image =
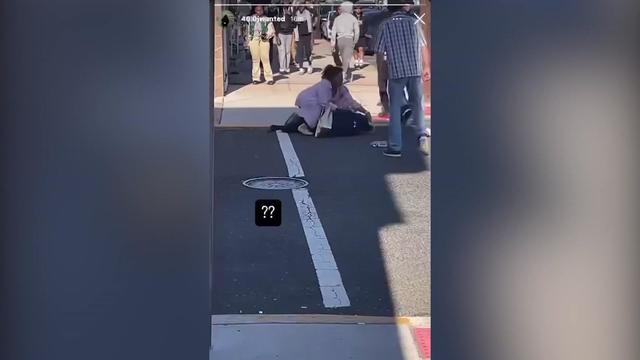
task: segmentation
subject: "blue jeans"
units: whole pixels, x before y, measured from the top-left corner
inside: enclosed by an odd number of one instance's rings
[[[408,94],[408,103],[411,107],[412,111],[412,125],[416,134],[416,139],[421,136],[425,135],[427,126],[424,118],[423,93],[422,81],[420,76],[409,77],[394,79],[389,79],[388,88],[390,104],[390,116],[388,140],[389,148],[396,151],[402,151],[402,133],[401,112],[405,97],[404,89],[406,87]]]

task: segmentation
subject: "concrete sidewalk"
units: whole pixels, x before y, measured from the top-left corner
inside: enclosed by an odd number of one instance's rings
[[[365,360],[414,360],[430,358],[430,318],[424,317],[402,318],[314,315],[220,315],[212,317],[212,344],[210,359],[259,360],[265,359],[292,360],[317,360],[340,359]]]
[[[214,99],[214,125],[224,127],[267,127],[271,125],[282,125],[295,109],[294,103],[297,96],[303,89],[320,81],[322,69],[329,64],[333,64],[330,45],[326,40],[318,40],[318,44],[314,46],[314,73],[301,75],[295,72],[287,75],[275,75],[275,85],[269,85],[263,83],[256,85],[235,84],[229,86],[227,95]],[[347,85],[353,97],[374,115],[374,122],[385,125],[388,121],[388,117],[379,117],[375,116],[383,110],[379,104],[379,92],[377,84],[377,74],[375,56],[365,56],[366,66],[353,71],[353,81]],[[430,118],[431,112],[431,107],[429,103],[425,107],[425,115]],[[241,68],[243,72],[251,72],[250,63]]]
[[[220,115],[216,120],[216,126],[235,127],[264,127],[275,124],[283,124],[291,113],[295,110],[295,99],[301,90],[320,81],[321,70],[328,64],[333,64],[330,46],[326,40],[319,40],[319,44],[314,47],[313,73],[301,75],[295,72],[287,75],[275,75],[275,85],[268,85],[264,82],[257,85],[230,85],[226,96],[215,99],[214,106],[218,109],[222,109]],[[377,114],[381,109],[377,104],[379,100],[379,94],[377,84],[377,75],[374,56],[367,56],[365,61],[370,62],[368,66],[354,71],[354,81],[347,85],[354,98],[358,101],[373,114]]]

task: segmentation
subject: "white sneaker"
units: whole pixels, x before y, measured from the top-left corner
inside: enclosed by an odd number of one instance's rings
[[[308,67],[306,71],[307,74],[311,74],[313,73],[313,69],[312,67]]]
[[[429,155],[430,152],[429,139],[427,136],[421,136],[419,139],[419,150],[425,155]]]
[[[285,74],[287,74],[291,71],[288,69],[284,69],[286,70],[283,70]]]
[[[299,74],[301,75],[305,74],[305,70],[304,68],[300,68],[298,71]]]
[[[304,135],[311,136],[315,134],[310,130],[306,124],[307,123],[303,123],[301,124],[300,124],[297,130],[302,134]]]

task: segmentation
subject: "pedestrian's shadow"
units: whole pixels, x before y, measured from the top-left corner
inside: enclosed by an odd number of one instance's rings
[[[274,81],[285,80],[285,79],[289,79],[289,74],[285,74],[277,73],[278,74],[274,74]]]

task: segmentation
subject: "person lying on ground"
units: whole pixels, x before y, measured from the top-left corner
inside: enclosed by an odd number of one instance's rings
[[[347,88],[343,85],[342,68],[327,64],[321,75],[321,81],[301,91],[296,99],[295,104],[298,109],[289,118],[283,126],[274,125],[270,126],[270,131],[280,130],[287,132],[299,132],[305,135],[314,135],[318,122],[324,111],[331,109],[333,119],[331,128],[324,136],[347,136],[373,130],[371,115],[364,107],[353,98]]]

